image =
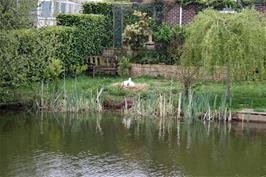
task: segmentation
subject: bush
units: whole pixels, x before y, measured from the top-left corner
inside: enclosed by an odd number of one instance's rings
[[[132,24],[138,21],[139,19],[138,17],[134,15],[134,11],[138,11],[147,13],[149,16],[153,16],[153,18],[155,13],[156,15],[155,21],[159,21],[163,19],[163,7],[162,3],[143,4],[133,3],[114,3],[114,4],[106,2],[89,2],[83,4],[83,13],[86,14],[98,14],[105,15],[107,20],[108,28],[113,35],[109,35],[114,37],[114,44],[117,48],[117,46],[121,47],[122,39],[122,32],[124,28],[125,30],[126,25]],[[119,23],[120,16],[123,20],[123,24]],[[119,20],[114,24],[117,25],[113,27],[113,20]],[[114,12],[115,16],[112,16]],[[122,12],[121,14],[121,10],[122,8]]]
[[[2,63],[0,67],[0,87],[16,87],[25,84],[45,79],[44,72],[53,59],[58,59],[62,61],[62,65],[67,74],[71,74],[73,66],[81,66],[84,64],[84,60],[87,55],[95,55],[100,53],[104,47],[110,45],[110,36],[106,29],[106,24],[105,17],[100,15],[59,15],[59,23],[67,26],[57,26],[39,29],[18,30],[10,31],[0,31],[0,62]]]
[[[138,17],[139,19],[136,23],[129,25],[127,25],[124,31],[123,36],[124,44],[129,45],[133,50],[136,49],[144,48],[145,47],[145,43],[147,42],[149,37],[152,33],[151,29],[150,28],[149,23],[151,19],[151,17],[149,17],[147,13],[143,13],[139,11],[135,11],[134,14],[134,15]]]
[[[157,64],[162,63],[170,65],[176,64],[177,63],[176,58],[171,57],[165,54],[166,53],[154,52],[146,52],[142,54],[139,54],[131,58],[131,61],[136,63],[143,64]]]
[[[119,60],[119,61],[118,66],[119,64],[118,72],[120,76],[128,76],[130,75],[130,71],[132,67],[130,63],[130,58],[123,56],[125,57],[121,57]]]
[[[138,21],[138,16],[137,18],[134,14],[134,11],[139,11],[144,12],[152,16],[154,11],[154,5],[152,4],[142,4],[122,3],[117,3],[113,4],[108,2],[88,2],[83,4],[83,13],[86,14],[99,14],[107,16],[110,20],[112,23],[113,19],[113,8],[118,8],[122,7],[124,9],[123,13],[124,19],[124,26],[134,23],[137,21]]]
[[[159,50],[163,52],[166,56],[169,56],[166,58],[172,58],[171,61],[177,63],[180,61],[180,58],[182,54],[182,50],[185,39],[185,34],[186,32],[184,28],[177,25],[175,26],[171,26],[165,23],[163,23],[163,24],[159,26],[156,32],[154,32],[154,40],[157,42]]]
[[[106,2],[88,2],[83,4],[83,14],[96,14],[105,16],[106,22],[106,28],[109,34],[109,39],[112,43],[113,27],[113,18],[112,3]],[[110,44],[112,44],[111,42]]]
[[[54,80],[58,79],[58,78],[64,70],[63,71],[62,61],[58,59],[52,59],[52,60],[48,65],[44,72],[45,79],[48,80]]]
[[[101,15],[88,14],[78,15],[72,15],[62,14],[57,17],[57,23],[64,26],[75,27],[70,34],[66,33],[60,36],[59,35],[59,40],[64,44],[60,49],[57,57],[63,60],[64,64],[66,64],[67,72],[69,72],[70,66],[75,65],[84,65],[84,58],[88,55],[97,55],[101,53],[103,49],[112,45],[112,37],[110,29],[108,29],[108,24],[105,17]]]
[[[85,52],[88,54],[97,54],[101,53],[102,49],[106,47],[110,47],[112,44],[112,31],[108,25],[109,25],[106,17],[102,15],[88,14],[62,14],[57,17],[57,20],[58,24],[63,26],[78,27],[79,32],[78,36],[79,40],[83,40],[83,47],[87,47],[86,48]]]
[[[25,83],[37,81],[43,78],[43,72],[45,69],[47,64],[54,56],[56,48],[56,36],[52,33],[47,33],[46,29],[41,29],[39,30],[22,30],[3,32],[3,30],[0,34],[0,62],[2,63],[0,66],[0,74],[1,80],[0,87],[15,87]]]
[[[106,2],[88,2],[83,4],[83,14],[99,14],[107,16],[112,17],[113,13],[112,12],[112,3]]]

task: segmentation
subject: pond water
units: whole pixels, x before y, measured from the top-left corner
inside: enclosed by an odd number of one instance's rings
[[[103,176],[266,176],[266,124],[252,124],[234,123],[230,124],[197,122],[191,125],[173,119],[161,120],[124,118],[117,114],[106,113],[102,114],[57,114],[47,113],[43,114],[21,113],[6,113],[0,115],[0,177],[21,176],[25,177],[38,176]]]

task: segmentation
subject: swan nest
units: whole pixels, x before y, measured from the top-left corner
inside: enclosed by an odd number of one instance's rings
[[[135,91],[139,91],[144,90],[148,87],[148,85],[144,83],[134,83],[134,85],[132,86],[127,86],[122,83],[115,83],[111,85],[114,87],[126,89],[130,89]]]

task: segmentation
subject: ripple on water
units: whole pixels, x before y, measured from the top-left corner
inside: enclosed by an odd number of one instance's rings
[[[88,152],[82,152],[75,155],[63,154],[59,152],[47,152],[39,150],[33,152],[31,158],[17,157],[11,167],[12,171],[9,175],[12,176],[25,176],[29,177],[34,176],[50,177],[65,176],[71,177],[82,176],[91,176],[95,177],[100,176],[136,176],[140,177],[145,176],[162,176],[167,173],[172,176],[176,176],[179,174],[171,172],[169,174],[167,170],[163,165],[154,164],[147,165],[141,164],[136,160],[128,159],[121,157],[123,156],[106,153],[95,155]],[[156,171],[152,167],[153,165],[157,166]]]

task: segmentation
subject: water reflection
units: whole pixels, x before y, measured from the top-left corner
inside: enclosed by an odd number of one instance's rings
[[[0,115],[0,176],[192,176],[236,176],[262,176],[266,174],[266,124],[243,123],[203,122],[197,122],[191,125],[177,119],[143,119],[131,117],[122,117],[118,114],[54,114],[50,113],[32,114],[13,114]]]

